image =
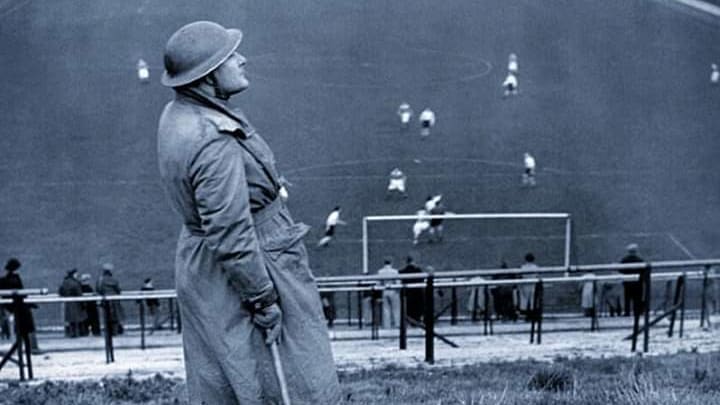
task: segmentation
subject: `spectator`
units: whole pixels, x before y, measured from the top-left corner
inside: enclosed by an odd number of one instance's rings
[[[320,292],[321,302],[324,316],[327,322],[328,328],[333,328],[336,315],[335,307],[334,302],[334,292],[330,291],[325,292]]]
[[[612,317],[621,315],[622,313],[621,299],[622,293],[620,284],[617,282],[606,282],[601,284],[600,288],[599,309],[600,314],[606,314]]]
[[[35,333],[35,327],[33,315],[31,309],[37,307],[33,304],[25,304],[20,308],[18,308],[16,313],[12,305],[5,308],[13,312],[17,329],[22,336],[27,336],[28,340],[24,343],[30,347],[31,352],[35,354],[40,352],[38,347],[37,340]],[[17,258],[12,258],[7,261],[5,267],[6,273],[4,277],[0,278],[0,289],[9,290],[18,290],[24,288],[20,275],[16,272],[23,266]]]
[[[632,306],[633,310],[633,314],[638,314],[642,313],[642,289],[640,281],[623,281],[624,299],[624,316],[630,316],[630,307]],[[645,260],[638,255],[638,245],[635,243],[631,243],[626,247],[627,253],[621,260],[621,264],[636,263],[641,263]],[[620,270],[620,273],[627,275],[638,275],[641,273],[641,269],[628,269],[626,270]]]
[[[121,289],[118,281],[113,276],[114,265],[111,263],[106,263],[102,265],[103,271],[102,276],[98,279],[97,286],[97,292],[101,295],[106,296],[121,295]],[[118,301],[110,301],[109,306],[110,306],[109,317],[108,321],[110,326],[110,330],[113,335],[118,335],[123,333],[123,328],[124,312],[120,302]]]
[[[581,307],[583,311],[584,316],[589,317],[595,316],[595,312],[596,294],[595,288],[594,275],[590,273],[586,273],[581,277],[588,280],[582,282],[580,289]]]
[[[534,308],[534,303],[535,283],[526,283],[520,285],[518,289],[519,296],[518,299],[519,311],[527,317]],[[539,268],[535,263],[535,257],[533,253],[527,253],[525,256],[525,263],[522,264],[520,268],[525,271],[529,271]],[[522,274],[521,278],[538,278],[538,273],[529,272]]]
[[[82,325],[87,319],[87,315],[82,302],[64,302],[64,309],[65,335],[73,339],[81,335]],[[78,297],[82,296],[82,287],[80,282],[77,278],[78,270],[73,268],[67,272],[57,293],[62,297]]]
[[[382,297],[382,320],[383,328],[391,328],[399,325],[400,307],[399,295],[397,290],[387,288],[383,290]],[[398,270],[393,267],[391,259],[387,258],[384,262],[384,266],[378,270],[377,274],[383,276],[398,276],[399,274]],[[397,280],[384,280],[380,283],[387,287],[397,282]]]
[[[496,285],[491,291],[493,298],[495,310],[499,317],[503,320],[508,320],[517,321],[517,314],[516,310],[517,304],[515,301],[515,285]],[[492,277],[496,280],[503,279],[513,279],[517,278],[517,274],[497,274]],[[507,269],[508,267],[506,262],[502,260],[501,269]]]
[[[471,315],[473,320],[477,319],[476,318],[477,314],[484,313],[488,309],[485,305],[486,299],[485,286],[472,286],[470,292],[468,299],[467,306],[467,310]],[[484,281],[484,278],[480,276],[475,276],[469,280],[473,282],[478,281]]]
[[[97,301],[85,301],[83,303],[85,311],[87,315],[86,321],[81,325],[81,336],[87,336],[90,332],[95,336],[100,336],[101,332],[98,312]],[[95,292],[90,282],[91,278],[90,274],[83,273],[80,278],[82,292],[84,295],[94,294]]]
[[[148,315],[152,318],[152,331],[159,329],[161,329],[160,314],[159,308],[161,304],[157,298],[147,298],[144,303],[146,306],[148,311]],[[155,291],[152,278],[148,277],[143,281],[143,285],[140,290],[143,291]]]
[[[406,315],[411,319],[418,322],[422,321],[424,310],[424,290],[421,288],[408,288],[406,291]],[[422,273],[422,269],[415,264],[413,256],[408,256],[406,260],[406,266],[398,272],[401,274],[411,274]],[[403,283],[407,284],[424,282],[421,276],[420,278],[404,279]]]

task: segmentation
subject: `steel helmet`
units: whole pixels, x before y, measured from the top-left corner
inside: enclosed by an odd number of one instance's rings
[[[242,39],[242,32],[237,29],[227,29],[219,24],[208,21],[198,21],[186,25],[177,30],[170,38],[167,43],[164,54],[164,61],[165,69],[161,80],[162,84],[168,87],[179,87],[190,83],[203,77],[213,71],[229,58],[238,47]]]

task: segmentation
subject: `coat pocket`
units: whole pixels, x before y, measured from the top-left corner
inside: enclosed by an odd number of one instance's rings
[[[310,227],[303,223],[296,223],[288,227],[283,228],[274,233],[264,244],[263,248],[273,260],[277,260],[284,253],[300,242],[305,235],[309,232]]]

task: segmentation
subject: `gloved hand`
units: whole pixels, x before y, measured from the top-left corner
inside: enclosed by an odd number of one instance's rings
[[[282,324],[282,311],[277,303],[274,303],[266,307],[258,310],[253,315],[253,321],[257,326],[265,331],[265,337],[266,335],[265,343],[269,345],[276,341],[280,335]]]

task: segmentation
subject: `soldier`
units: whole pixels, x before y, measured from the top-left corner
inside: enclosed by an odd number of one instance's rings
[[[161,83],[175,90],[175,98],[166,105],[160,118],[158,132],[158,160],[162,182],[182,225],[176,253],[175,278],[178,301],[183,322],[182,329],[189,399],[190,404],[246,404],[281,403],[282,394],[274,371],[273,358],[267,344],[277,348],[282,362],[292,403],[334,404],[339,402],[340,390],[319,295],[302,240],[309,230],[307,225],[294,222],[280,195],[280,179],[271,149],[241,111],[228,102],[231,97],[246,90],[250,84],[245,74],[246,58],[237,51],[242,38],[241,30],[225,28],[215,22],[199,21],[183,26],[170,37],[164,52],[165,71]]]

